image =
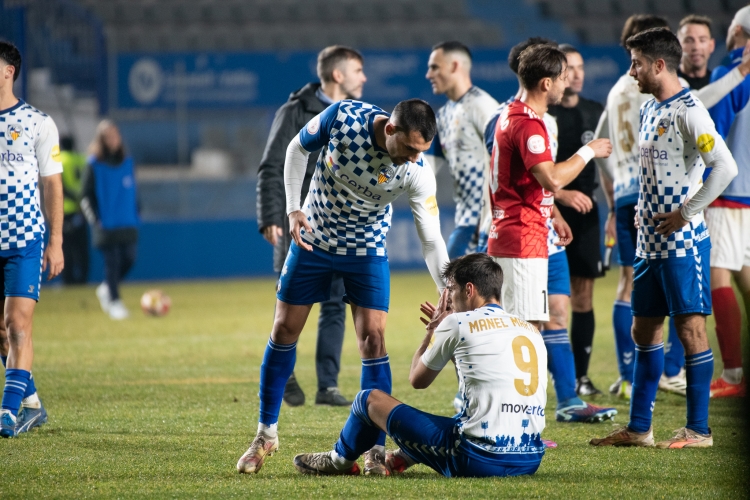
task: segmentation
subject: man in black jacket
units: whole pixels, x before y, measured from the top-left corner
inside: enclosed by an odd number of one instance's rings
[[[290,95],[289,99],[276,113],[259,169],[257,189],[257,208],[258,226],[265,239],[274,246],[274,271],[281,273],[291,241],[288,219],[285,212],[286,200],[284,185],[284,162],[287,147],[298,132],[314,117],[333,103],[345,99],[360,99],[366,78],[363,71],[363,57],[358,51],[344,46],[329,46],[318,54],[317,71],[321,83],[310,83]],[[331,300],[321,303],[318,327],[318,337],[316,351],[316,368],[318,380],[318,390],[315,401],[318,405],[347,406],[351,404],[339,391],[337,378],[340,368],[340,359],[344,335],[346,306],[342,299],[344,292],[344,286],[342,277],[334,277],[331,287]],[[305,397],[293,373],[285,388],[284,401],[291,406],[304,405]],[[310,155],[302,189],[303,197],[308,191],[311,178],[314,172],[319,152],[315,152]]]

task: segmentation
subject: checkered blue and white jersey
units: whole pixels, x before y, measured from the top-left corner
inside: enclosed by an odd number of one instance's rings
[[[20,99],[13,107],[0,111],[0,251],[24,247],[32,241],[43,236],[45,225],[41,209],[40,195],[38,185],[39,177],[62,173],[62,166],[60,156],[58,130],[50,117]]]
[[[709,114],[699,99],[686,88],[662,103],[650,98],[640,109],[639,153],[640,159],[638,214],[640,223],[636,253],[639,258],[652,259],[697,255],[701,251],[710,247],[709,235],[702,212],[695,215],[687,225],[667,237],[655,233],[657,222],[652,218],[656,214],[665,214],[681,208],[701,187],[705,166],[721,159],[727,150],[722,138],[717,132]]]
[[[479,225],[483,194],[486,189],[486,172],[489,167],[490,157],[487,153],[484,142],[485,127],[499,104],[486,92],[477,87],[473,87],[457,101],[449,101],[437,111],[438,138],[433,142],[435,157],[445,157],[454,181],[454,200],[456,204],[455,226],[475,226]]]
[[[373,123],[377,116],[390,116],[377,106],[357,101],[345,100],[330,106],[310,121],[299,134],[300,144],[307,151],[315,151],[323,147],[302,209],[307,216],[313,232],[303,232],[302,238],[309,244],[338,255],[386,255],[386,236],[391,224],[392,211],[391,202],[401,195],[407,193],[420,237],[426,226],[435,227],[439,236],[439,219],[436,197],[436,181],[432,170],[421,154],[416,162],[407,162],[401,165],[395,165],[386,150],[378,146],[375,141]]]

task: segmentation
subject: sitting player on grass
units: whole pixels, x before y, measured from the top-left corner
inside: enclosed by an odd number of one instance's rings
[[[380,390],[363,390],[357,394],[349,417],[332,451],[297,455],[293,464],[302,474],[359,475],[360,469],[356,460],[375,445],[381,431],[386,431],[400,448],[387,454],[386,465],[389,474],[400,473],[416,463],[425,464],[446,477],[479,477],[533,474],[539,467],[545,449],[540,435],[544,428],[547,382],[547,353],[541,336],[532,325],[504,311],[499,301],[503,280],[502,268],[484,253],[466,255],[444,266],[442,275],[447,285],[436,308],[427,301],[420,310],[431,319],[421,319],[427,326],[427,333],[413,357],[409,378],[413,388],[428,388],[451,359],[455,360],[464,398],[462,411],[452,418],[425,413],[402,403]]]

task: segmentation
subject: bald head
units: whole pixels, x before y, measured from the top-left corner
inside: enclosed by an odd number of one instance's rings
[[[428,71],[426,75],[432,86],[433,94],[445,94],[450,100],[455,100],[454,96],[460,97],[471,85],[470,75],[472,62],[471,51],[463,44],[455,40],[438,44],[434,46],[428,62]]]

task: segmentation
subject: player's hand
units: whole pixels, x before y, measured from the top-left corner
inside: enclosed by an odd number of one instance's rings
[[[274,225],[263,227],[262,234],[265,240],[269,242],[271,245],[276,246],[279,239],[283,234],[283,230],[281,227]]]
[[[555,245],[560,246],[567,246],[572,242],[573,238],[572,232],[569,226],[565,220],[561,216],[557,216],[552,219],[552,223],[555,230],[558,236],[558,240],[554,242]]]
[[[437,307],[428,301],[420,305],[420,310],[426,317],[420,317],[420,319],[426,326],[426,330],[433,330],[449,315],[453,312],[448,288],[446,288],[441,295]]]
[[[610,211],[607,220],[605,224],[605,236],[607,241],[613,242],[613,247],[617,240],[616,225],[616,217],[615,212]]]
[[[51,280],[60,274],[64,267],[64,258],[61,244],[49,244],[45,250],[43,256],[43,265],[42,270],[48,272],[48,280]]]
[[[302,240],[301,235],[301,230],[303,229],[308,232],[312,232],[311,228],[307,220],[307,216],[300,210],[289,213],[290,233],[294,242],[300,247],[308,251],[313,251],[312,246]]]
[[[690,222],[683,218],[679,209],[665,214],[655,214],[652,218],[656,221],[660,221],[655,230],[656,233],[664,236],[668,236],[688,224]]]
[[[634,222],[634,226],[636,230],[639,230],[640,228],[640,221],[638,209],[637,204],[635,207]]]
[[[590,197],[579,191],[575,190],[568,190],[562,189],[555,193],[554,198],[562,204],[584,214],[592,210],[593,206],[593,201]]]
[[[587,145],[593,149],[595,154],[595,158],[605,158],[609,157],[612,151],[612,146],[610,140],[605,138],[600,138],[589,142]]]
[[[738,67],[743,77],[747,76],[750,72],[750,39],[746,44],[742,54],[741,64]]]

